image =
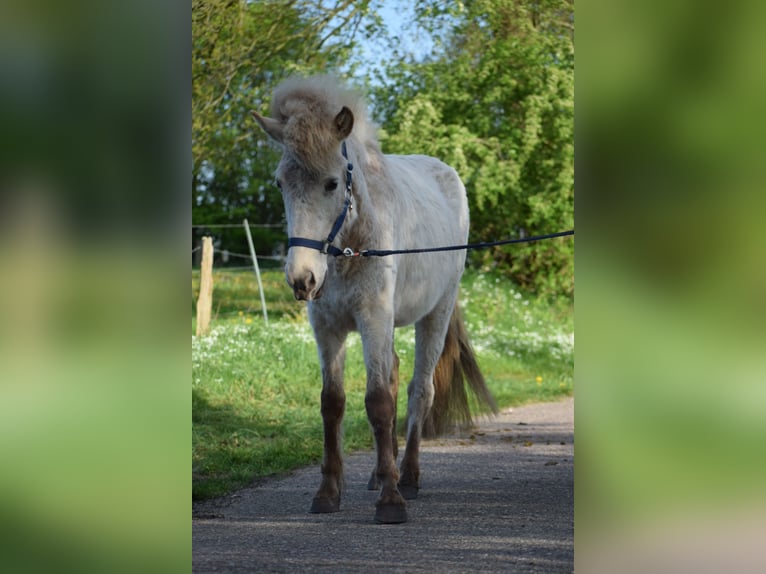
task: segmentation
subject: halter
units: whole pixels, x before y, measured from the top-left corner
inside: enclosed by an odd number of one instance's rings
[[[347,257],[354,252],[349,248],[342,250],[332,245],[333,241],[340,230],[351,207],[351,196],[353,164],[348,159],[346,144],[343,140],[341,148],[342,154],[347,163],[345,183],[345,197],[343,207],[334,224],[325,242],[301,237],[288,237],[288,248],[300,246],[317,250],[324,254],[330,254],[334,256],[346,255]]]

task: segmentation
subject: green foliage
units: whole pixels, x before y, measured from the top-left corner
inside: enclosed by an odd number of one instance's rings
[[[353,83],[367,86],[373,110],[382,127],[381,140],[385,151],[392,153],[426,153],[455,166],[466,184],[472,216],[472,241],[549,233],[574,228],[574,79],[573,4],[567,0],[473,0],[455,3],[420,0],[414,4],[415,19],[409,30],[429,36],[434,49],[425,57],[399,51],[399,39],[391,36],[387,50],[361,50],[362,41],[382,38],[381,1],[313,0],[249,2],[245,0],[207,0],[193,2],[193,220],[197,223],[239,223],[245,216],[253,223],[283,223],[282,199],[271,180],[279,153],[253,125],[250,109],[267,110],[272,89],[287,75],[345,71],[341,77],[365,70]],[[523,287],[545,295],[574,295],[574,240],[566,238],[471,253],[471,264],[479,268],[498,270]],[[260,230],[253,240],[258,253],[270,253],[285,240],[281,229]],[[241,230],[215,234],[222,247],[242,251]]]
[[[391,153],[422,153],[438,157],[456,168],[466,183],[472,215],[472,241],[493,240],[511,236],[523,230],[528,236],[573,228],[574,178],[574,73],[573,6],[564,0],[533,2],[476,0],[444,8],[439,2],[418,2],[419,24],[432,32],[440,28],[443,39],[424,61],[392,62],[388,72],[390,82],[373,90],[377,111],[386,129],[382,139],[385,150]],[[547,294],[573,294],[573,241],[557,240],[538,244],[501,248],[472,254],[472,262],[484,268],[498,268],[520,284]]]
[[[255,317],[257,321],[262,313],[260,296],[256,277],[252,269],[229,270],[217,267],[214,271],[214,299],[213,320],[233,315],[244,317]],[[261,276],[269,319],[293,319],[296,313],[300,315],[304,307],[295,304],[295,299],[291,290],[287,286],[284,274],[281,269],[267,271],[261,267]],[[193,270],[192,275],[192,315],[196,314],[196,304],[199,293],[199,270]]]
[[[300,0],[294,2],[231,0],[199,0],[192,3],[192,151],[193,155],[192,218],[195,223],[205,224],[241,222],[246,216],[251,223],[282,223],[283,209],[280,195],[274,185],[272,174],[279,156],[250,116],[251,109],[267,112],[270,94],[278,82],[293,73],[307,74],[337,70],[346,63],[353,52],[355,35],[376,33],[378,21],[370,9],[371,2]],[[269,253],[283,240],[281,229],[253,237],[258,253]]]
[[[285,301],[284,296],[292,298],[280,272],[268,271],[262,273],[271,321],[267,329],[260,316],[256,282],[251,273],[215,272],[214,301],[225,298],[209,337],[192,337],[192,404],[193,494],[196,499],[216,496],[245,485],[256,478],[320,461],[322,453],[322,428],[319,404],[321,385],[316,348],[303,303]],[[551,400],[573,393],[573,313],[566,299],[552,306],[547,300],[531,298],[518,291],[506,277],[469,272],[464,279],[461,300],[466,324],[489,387],[501,407],[530,401]],[[349,337],[345,381],[347,401],[344,423],[344,446],[347,451],[373,447],[364,405],[366,378],[360,338],[355,333]],[[414,328],[397,329],[395,346],[401,360],[398,411],[401,424],[406,412],[406,385],[414,367]],[[192,298],[196,297],[197,278],[192,276]],[[236,307],[254,310],[239,314]]]

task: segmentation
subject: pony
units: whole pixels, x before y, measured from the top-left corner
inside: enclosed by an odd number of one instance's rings
[[[466,243],[468,237],[469,214],[465,187],[454,169],[434,158],[421,155],[383,155],[363,98],[329,75],[305,78],[289,78],[276,87],[271,102],[271,118],[252,111],[258,124],[283,152],[274,176],[284,201],[289,247],[285,269],[286,279],[297,300],[305,300],[318,349],[322,377],[321,406],[324,440],[321,482],[311,505],[310,513],[339,512],[343,475],[341,428],[345,407],[344,378],[345,342],[350,331],[360,332],[366,371],[365,407],[377,451],[376,463],[367,487],[379,491],[374,518],[377,523],[402,523],[407,521],[407,500],[416,499],[420,486],[419,448],[422,438],[443,432],[458,423],[471,423],[466,387],[477,397],[479,406],[497,409],[476,361],[457,302],[459,284],[465,265],[465,250],[413,255],[361,257],[360,249],[398,249]],[[394,328],[415,323],[415,370],[407,388],[406,445],[399,470],[396,466],[398,447],[396,428],[399,360],[394,348]]]

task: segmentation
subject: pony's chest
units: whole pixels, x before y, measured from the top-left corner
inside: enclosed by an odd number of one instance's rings
[[[367,313],[370,308],[385,308],[392,303],[395,287],[394,274],[385,269],[371,269],[364,272],[340,272],[336,269],[329,269],[327,279],[327,283],[324,296],[316,302],[316,310],[322,312],[326,316],[340,322],[353,321],[360,313]],[[373,262],[357,261],[361,264]]]

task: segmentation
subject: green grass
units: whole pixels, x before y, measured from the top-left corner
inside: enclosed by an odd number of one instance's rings
[[[214,320],[210,335],[199,338],[192,336],[193,495],[196,500],[218,496],[250,483],[253,479],[283,472],[322,459],[322,431],[319,401],[321,386],[316,348],[306,316],[305,304],[295,302],[281,272],[267,270],[262,276],[269,314],[269,327],[264,326],[254,273],[242,271],[217,271],[214,276]],[[525,296],[504,278],[468,271],[463,279],[461,299],[467,327],[491,391],[501,407],[535,401],[549,401],[573,393],[573,312],[567,303],[551,303]],[[346,451],[373,447],[364,407],[365,375],[360,338],[354,333],[349,337],[346,370],[346,415],[344,421],[344,447]],[[401,361],[400,374],[403,392],[413,369],[414,328],[398,329],[395,344]],[[406,391],[399,394],[399,421],[406,412]],[[193,271],[192,284],[193,309],[198,287],[198,274]]]

